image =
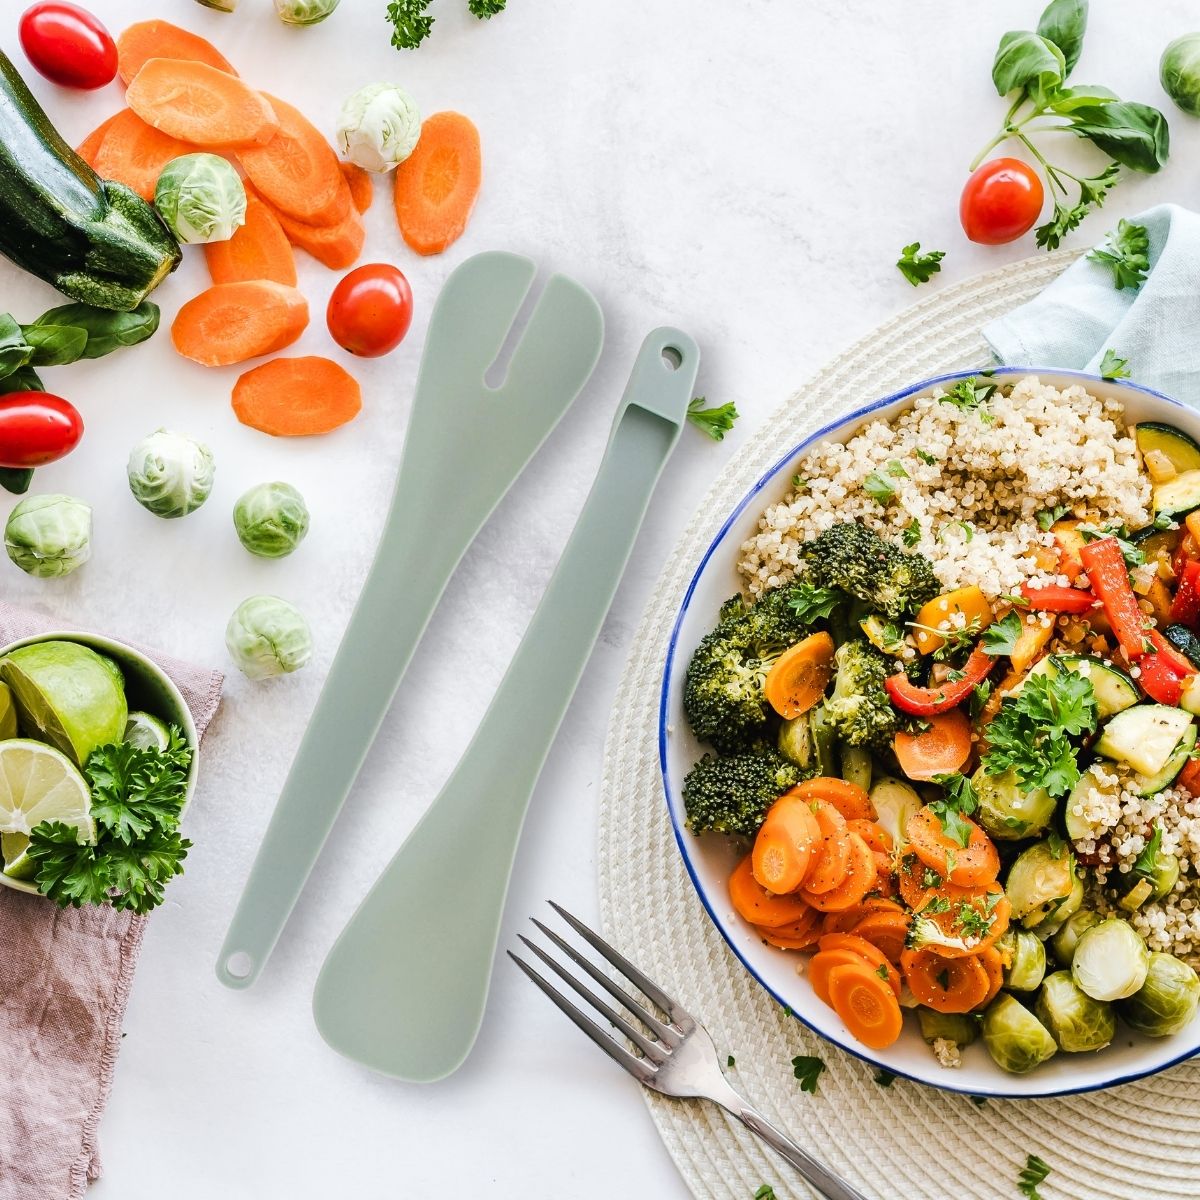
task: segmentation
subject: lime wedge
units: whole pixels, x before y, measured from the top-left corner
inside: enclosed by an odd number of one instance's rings
[[[36,872],[34,862],[26,853],[31,840],[27,835],[19,833],[0,833],[0,852],[3,858],[3,875],[16,879],[31,879]]]
[[[22,834],[26,838],[37,825],[47,821],[57,821],[76,827],[82,841],[91,841],[96,834],[90,813],[91,796],[84,778],[64,754],[45,744],[27,739],[14,739],[0,743],[0,835],[8,874],[13,868],[26,869],[21,860],[26,845],[15,839]]]
[[[0,741],[18,737],[18,723],[16,706],[11,691],[7,685],[0,681]]]
[[[135,711],[129,713],[128,721],[124,732],[123,741],[140,749],[150,749],[165,751],[169,744],[169,734],[166,725],[159,719],[145,712]]]
[[[121,740],[127,720],[127,707],[119,670],[91,649],[75,642],[49,641],[17,648],[0,660],[0,679],[9,686],[16,704],[21,732],[58,748],[77,765],[82,765],[94,748]]]

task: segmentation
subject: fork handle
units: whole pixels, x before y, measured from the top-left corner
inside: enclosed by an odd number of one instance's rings
[[[797,1169],[801,1176],[827,1200],[868,1200],[863,1194],[810,1155],[751,1106],[738,1098],[737,1102],[725,1105],[742,1123]]]

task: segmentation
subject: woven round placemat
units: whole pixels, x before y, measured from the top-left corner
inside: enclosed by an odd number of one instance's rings
[[[836,358],[770,418],[721,473],[666,564],[646,609],[616,696],[606,746],[599,833],[601,908],[606,934],[705,1023],[723,1055],[736,1057],[730,1079],[768,1116],[877,1200],[992,1200],[1016,1196],[1017,1175],[1030,1152],[1047,1160],[1053,1172],[1039,1190],[1045,1200],[1138,1200],[1200,1196],[1200,1059],[1146,1080],[1097,1093],[1055,1099],[975,1102],[903,1079],[882,1088],[868,1066],[825,1042],[781,1010],[729,952],[695,894],[675,844],[662,791],[657,750],[657,704],[669,632],[687,583],[721,523],[752,484],[788,449],[836,415],[934,374],[984,364],[990,356],[979,330],[989,320],[1035,295],[1076,256],[1064,251],[1001,269],[936,293],[887,322]],[[693,1195],[710,1200],[749,1200],[763,1182],[772,1185],[779,1200],[813,1195],[792,1171],[728,1115],[708,1103],[672,1101],[646,1091],[650,1112]],[[815,1095],[801,1092],[789,1061],[798,1054],[820,1054],[827,1066]]]

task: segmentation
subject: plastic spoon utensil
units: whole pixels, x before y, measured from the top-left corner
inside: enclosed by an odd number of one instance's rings
[[[255,981],[284,927],[372,743],[417,644],[453,570],[491,512],[589,379],[603,347],[603,316],[593,297],[579,284],[559,274],[549,279],[513,352],[502,386],[490,388],[484,378],[500,353],[536,274],[535,264],[527,257],[490,251],[467,260],[449,276],[432,313],[396,485],[376,557],[281,794],[218,960],[217,977],[229,987],[246,988]]]
[[[536,781],[612,601],[658,478],[685,420],[700,358],[693,340],[676,329],[655,330],[643,343],[595,482],[552,579],[515,656],[473,740],[442,791],[374,886],[328,956],[316,985],[313,1013],[322,1036],[337,1051],[381,1072],[412,1081],[434,1081],[456,1070],[469,1054],[481,1024],[504,903],[521,827]]]

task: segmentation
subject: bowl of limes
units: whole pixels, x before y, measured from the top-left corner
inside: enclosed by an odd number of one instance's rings
[[[180,692],[162,669],[135,648],[97,635],[55,632],[23,639],[0,649],[0,886],[49,897],[62,904],[106,903],[144,914],[162,901],[164,887],[180,872],[189,844],[179,834],[179,823],[196,785],[199,743],[191,714]]]

